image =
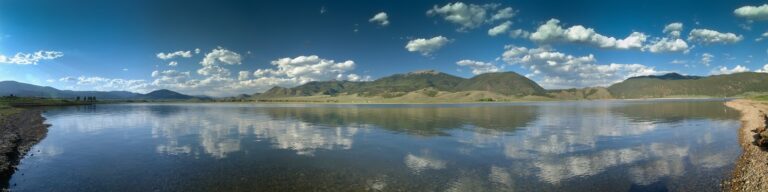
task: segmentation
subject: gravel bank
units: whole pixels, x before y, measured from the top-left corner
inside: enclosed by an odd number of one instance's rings
[[[736,109],[740,111],[742,115],[741,117],[742,125],[739,131],[739,142],[742,147],[743,151],[734,169],[731,180],[725,182],[725,190],[736,191],[766,191],[768,186],[768,151],[756,145],[756,141],[760,139],[758,135],[766,129],[766,113],[768,113],[768,105],[758,102],[740,99],[726,102],[726,106]]]
[[[0,115],[0,188],[7,189],[9,185],[8,182],[15,169],[15,167],[26,153],[36,144],[46,136],[48,125],[43,123],[45,119],[41,115],[41,111],[33,109],[24,109],[17,113],[5,116]]]

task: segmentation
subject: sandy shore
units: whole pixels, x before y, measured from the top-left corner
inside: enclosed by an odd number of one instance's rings
[[[731,180],[725,182],[725,190],[736,191],[766,191],[768,186],[768,152],[754,144],[756,133],[752,130],[764,130],[766,121],[766,113],[768,113],[768,105],[754,101],[740,99],[726,102],[726,106],[736,109],[740,111],[742,115],[741,117],[742,125],[739,131],[739,142],[742,147],[743,151],[734,169]]]

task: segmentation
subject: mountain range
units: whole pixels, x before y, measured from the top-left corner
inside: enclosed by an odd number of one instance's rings
[[[293,88],[275,87],[257,96],[262,98],[279,97],[289,97],[323,95],[354,94],[369,97],[373,96],[390,97],[395,97],[402,96],[410,92],[423,90],[429,92],[438,92],[487,91],[509,96],[545,95],[546,90],[531,80],[514,72],[508,72],[486,73],[467,79],[432,70],[419,71],[402,74],[397,74],[381,78],[373,81],[365,82],[335,81],[310,82]]]
[[[392,75],[368,82],[332,81],[317,81],[291,88],[275,87],[263,93],[253,96],[261,99],[274,98],[302,97],[324,95],[332,96],[341,95],[357,95],[365,97],[377,97],[390,98],[403,96],[416,92],[428,96],[434,96],[439,92],[459,93],[480,91],[492,93],[507,97],[540,96],[555,99],[601,99],[624,98],[655,98],[697,96],[706,97],[731,97],[754,92],[759,93],[768,91],[768,74],[764,73],[747,72],[724,75],[704,76],[689,76],[676,73],[633,77],[607,87],[592,87],[576,89],[546,90],[535,82],[514,72],[507,72],[485,73],[467,79],[436,71],[428,70]]]
[[[396,99],[417,97],[423,99],[435,98],[470,99],[474,100],[481,99],[499,100],[501,99],[530,97],[569,100],[588,99],[614,99],[681,97],[693,96],[702,97],[730,97],[753,93],[768,93],[768,73],[747,72],[723,75],[703,76],[690,76],[673,73],[658,75],[632,77],[607,87],[593,87],[573,89],[546,90],[534,81],[514,72],[505,72],[485,73],[469,78],[464,78],[432,70],[427,70],[392,75],[371,81],[358,82],[348,81],[315,81],[290,88],[276,86],[264,92],[250,95],[242,94],[235,97],[222,98],[236,101],[249,100],[268,100],[284,98],[298,98],[322,96],[329,98],[352,95],[363,98],[375,97]],[[0,95],[11,95],[33,97],[70,98],[94,96],[100,99],[133,100],[184,100],[197,99],[206,100],[211,98],[203,96],[191,96],[165,89],[158,90],[144,94],[125,91],[81,91],[61,90],[51,87],[34,85],[12,81],[0,81]]]
[[[14,95],[24,97],[35,97],[58,98],[63,98],[70,99],[78,97],[95,97],[98,99],[121,100],[178,100],[201,99],[206,99],[203,97],[198,97],[186,95],[176,92],[164,89],[154,91],[144,94],[125,91],[83,91],[61,90],[52,87],[44,86],[40,86],[12,81],[0,81],[0,96]]]

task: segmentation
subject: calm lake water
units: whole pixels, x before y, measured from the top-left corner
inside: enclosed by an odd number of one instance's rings
[[[728,177],[741,150],[737,143],[738,112],[724,106],[720,100],[670,100],[666,101],[611,101],[486,104],[392,105],[218,104],[124,104],[50,108],[45,114],[51,126],[46,138],[25,157],[10,182],[14,191],[367,191],[713,191],[718,191],[721,180]]]

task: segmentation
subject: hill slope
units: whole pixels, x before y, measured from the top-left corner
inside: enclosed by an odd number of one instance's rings
[[[674,96],[696,96],[727,97],[734,96],[748,92],[768,92],[768,74],[764,73],[744,72],[746,73],[740,73],[725,75],[717,75],[705,77],[695,77],[667,79],[661,78],[657,78],[660,76],[651,76],[631,78],[608,87],[609,92],[616,98],[656,98]]]
[[[518,96],[535,95],[540,95],[546,92],[545,90],[535,82],[514,72],[500,72],[496,73],[489,73],[481,74],[464,81],[456,86],[455,90],[460,91],[486,91],[498,93],[505,95],[514,95]]]
[[[139,98],[146,99],[169,100],[184,100],[197,98],[192,96],[186,95],[180,93],[165,89],[161,89],[161,90],[152,91],[152,92],[139,96]]]
[[[318,82],[312,82],[292,88],[275,87],[257,96],[261,98],[280,97],[312,96],[321,95],[355,94],[367,97],[375,96],[390,97],[397,97],[406,95],[413,92],[424,92],[428,95],[433,95],[440,92],[484,91],[511,96],[542,95],[546,92],[544,89],[533,81],[525,77],[513,72],[490,73],[479,75],[470,79],[466,79],[448,74],[432,70],[426,70],[388,76],[369,82],[332,81]]]

